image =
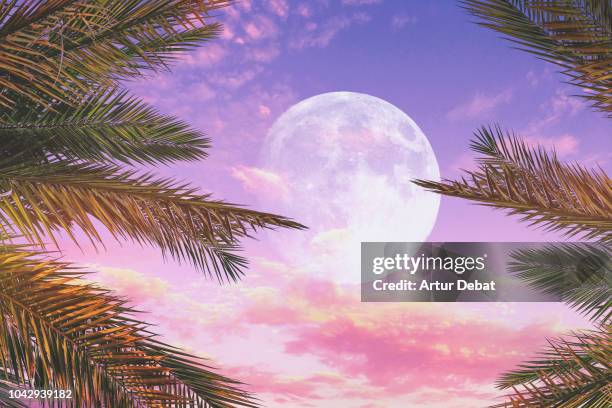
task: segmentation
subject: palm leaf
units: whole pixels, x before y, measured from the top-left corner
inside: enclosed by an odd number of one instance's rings
[[[23,101],[14,109],[0,112],[0,161],[5,163],[34,162],[44,162],[60,160],[74,161],[78,160],[104,162],[114,160],[129,163],[168,163],[181,160],[193,160],[205,157],[209,141],[201,134],[175,118],[162,115],[136,98],[128,97],[125,91],[101,89],[95,93],[85,96],[77,106],[56,103],[53,109],[42,108]]]
[[[117,79],[124,79],[140,75],[149,69],[158,70],[163,68],[179,54],[217,36],[221,27],[218,23],[208,23],[210,12],[230,4],[225,0],[153,0],[62,1],[25,0],[0,2],[0,104],[9,107],[14,106],[18,97],[26,97],[44,106],[54,99],[73,104],[79,103],[74,98],[75,92],[86,92],[92,84],[114,85]]]
[[[0,365],[4,387],[30,387],[52,389],[72,389],[73,401],[64,401],[68,406],[143,407],[176,407],[191,406],[206,407],[255,406],[249,395],[237,388],[237,383],[216,373],[195,357],[160,343],[144,323],[131,317],[136,313],[125,305],[125,301],[108,291],[80,281],[84,273],[68,265],[13,246],[5,246],[0,252]]]
[[[520,369],[505,374],[498,383],[500,389],[512,389],[513,393],[507,396],[507,402],[493,406],[496,408],[508,407],[517,408],[527,407],[576,408],[581,407],[602,408],[609,407],[612,402],[612,377],[610,353],[611,341],[609,326],[599,331],[586,331],[575,334],[568,339],[549,340],[550,348],[542,353],[540,358],[522,364]]]
[[[521,49],[536,55],[540,58],[563,67],[563,73],[569,77],[569,82],[587,91],[583,97],[590,101],[594,108],[612,115],[612,34],[612,3],[608,0],[462,0],[461,2],[470,14],[478,18],[479,24],[501,33]]]
[[[65,230],[78,243],[74,233],[77,228],[84,232],[93,242],[102,242],[98,230],[91,217],[99,221],[116,239],[131,239],[139,243],[159,246],[164,254],[179,260],[187,260],[210,275],[214,275],[220,280],[235,281],[241,277],[246,261],[236,254],[238,240],[259,229],[281,227],[302,229],[302,225],[283,217],[251,210],[211,199],[210,196],[197,194],[191,186],[178,184],[170,179],[156,179],[147,174],[139,175],[133,171],[124,171],[114,166],[74,164],[61,162],[35,166],[21,165],[0,169],[0,190],[9,192],[0,198],[0,219],[5,229],[22,234],[32,242],[44,244],[45,236],[54,237],[58,230]]]
[[[516,251],[511,254],[512,260],[509,264],[509,271],[536,289],[545,293],[556,295],[563,301],[600,324],[609,324],[612,314],[612,275],[610,255],[610,249],[605,245],[595,245],[567,244],[565,245],[548,245],[542,248],[522,249]]]
[[[102,242],[98,229],[101,224],[115,237],[158,246],[165,255],[190,262],[221,281],[239,279],[247,261],[237,254],[239,240],[257,229],[283,227],[300,228],[304,226],[286,218],[243,208],[202,195],[189,185],[121,169],[116,163],[167,163],[204,157],[209,141],[177,119],[161,115],[140,101],[116,90],[118,82],[165,68],[182,53],[218,35],[221,25],[210,21],[210,12],[230,4],[230,0],[47,0],[0,0],[0,205],[0,397],[2,406],[22,406],[5,396],[10,388],[34,388],[73,389],[74,400],[50,403],[54,406],[137,407],[211,407],[256,406],[251,396],[240,390],[240,383],[221,376],[193,356],[160,342],[120,299],[108,291],[77,281],[83,274],[67,265],[8,243],[9,236],[20,235],[41,246],[64,230],[78,245],[77,230],[96,244]]]
[[[500,128],[483,128],[476,133],[476,137],[471,146],[473,150],[484,155],[479,160],[479,169],[467,172],[459,181],[446,180],[439,181],[419,180],[413,181],[418,185],[441,194],[477,201],[485,205],[509,210],[511,215],[520,215],[522,220],[534,225],[539,225],[548,230],[560,231],[569,236],[580,235],[587,239],[596,239],[607,241],[612,240],[612,182],[603,170],[588,170],[576,164],[565,164],[560,162],[554,153],[550,154],[540,147],[534,149],[527,147],[524,142],[510,134],[504,135]]]
[[[20,401],[21,400],[15,398],[11,398],[10,391],[13,390],[20,390],[20,387],[16,386],[16,382],[14,376],[8,373],[0,367],[0,406],[7,408],[27,408],[29,407]]]

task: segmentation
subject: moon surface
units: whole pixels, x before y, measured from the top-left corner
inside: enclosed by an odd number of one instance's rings
[[[365,94],[349,92],[331,92],[308,98],[294,105],[279,117],[269,130],[263,148],[263,167],[279,176],[283,180],[285,195],[268,200],[267,205],[307,225],[310,229],[299,244],[300,251],[314,269],[337,280],[355,282],[359,280],[360,241],[425,241],[435,224],[439,205],[439,197],[411,183],[411,179],[420,178],[438,180],[440,175],[437,160],[428,139],[414,121],[398,108],[379,98]]]

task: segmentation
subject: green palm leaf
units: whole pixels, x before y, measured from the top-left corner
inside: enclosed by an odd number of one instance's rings
[[[462,0],[461,2],[469,13],[477,17],[480,25],[501,33],[520,48],[536,55],[540,58],[563,67],[563,73],[569,77],[570,83],[588,91],[582,96],[590,101],[594,108],[612,115],[612,77],[610,73],[612,69],[612,3],[608,0]]]
[[[507,396],[507,402],[496,405],[492,408],[510,407],[515,408],[531,407],[572,408],[584,407],[599,408],[609,407],[612,402],[612,372],[610,362],[610,346],[611,340],[609,326],[599,331],[586,331],[575,334],[570,338],[549,341],[550,347],[542,353],[540,358],[521,364],[521,368],[506,374],[499,380],[498,386],[503,389],[512,389],[513,393]]]
[[[539,225],[549,230],[560,231],[569,236],[580,235],[587,239],[596,239],[607,241],[612,240],[612,182],[603,170],[588,170],[576,164],[565,164],[560,162],[554,153],[550,155],[540,147],[534,149],[530,148],[521,140],[509,134],[505,134],[498,128],[483,128],[476,133],[476,137],[471,146],[473,150],[483,155],[479,160],[479,168],[474,171],[467,171],[465,176],[456,181],[450,180],[437,181],[415,180],[416,184],[437,193],[477,201],[487,206],[509,210],[511,215],[520,215],[522,220],[534,225]]]
[[[133,318],[134,311],[125,305],[125,301],[106,290],[78,281],[84,274],[67,264],[43,258],[34,253],[12,246],[5,246],[0,253],[0,365],[6,371],[0,371],[3,388],[31,387],[51,389],[72,389],[74,400],[61,402],[73,406],[138,407],[178,406],[226,407],[233,406],[255,406],[249,395],[237,388],[238,384],[216,373],[197,358],[162,344],[152,335],[146,324]]]
[[[220,281],[236,281],[242,274],[247,261],[237,254],[240,239],[261,228],[304,228],[290,219],[229,204],[200,193],[187,184],[122,169],[118,164],[152,164],[204,158],[209,140],[176,118],[163,115],[118,89],[118,82],[166,68],[182,53],[216,36],[222,27],[211,20],[211,11],[227,6],[231,0],[26,0],[0,1],[0,245],[0,405],[23,406],[6,395],[11,388],[49,388],[74,390],[75,399],[50,404],[54,406],[137,407],[255,407],[254,399],[240,389],[240,383],[221,376],[193,356],[158,341],[143,322],[133,318],[133,310],[111,292],[76,281],[83,274],[67,265],[11,244],[9,237],[18,236],[43,247],[48,240],[56,241],[57,234],[63,230],[77,243],[85,236],[95,245],[101,243],[100,225],[117,238],[160,247],[164,255],[188,261]]]
[[[0,406],[8,408],[27,408],[29,407],[16,398],[11,398],[10,390],[17,390],[21,389],[16,385],[15,377],[8,373],[0,367]]]
[[[103,89],[84,97],[77,106],[55,103],[52,110],[31,105],[22,100],[15,109],[0,112],[0,161],[16,163],[64,160],[73,161],[78,160],[104,162],[111,160],[129,163],[168,163],[181,160],[193,160],[205,157],[209,142],[202,134],[175,118],[162,115],[136,98],[128,97],[126,92],[113,89]]]
[[[0,169],[0,190],[10,192],[0,198],[0,217],[5,229],[13,229],[12,233],[19,232],[33,242],[44,245],[44,236],[54,237],[58,230],[65,230],[78,244],[78,238],[73,234],[78,228],[94,242],[102,242],[98,230],[91,217],[100,222],[116,239],[131,239],[140,244],[157,245],[164,254],[180,260],[188,260],[210,275],[214,273],[219,280],[235,281],[240,278],[247,261],[236,254],[238,240],[259,229],[279,227],[304,228],[302,225],[283,217],[251,210],[212,199],[206,195],[201,195],[187,185],[181,185],[169,179],[156,179],[147,174],[139,175],[133,171],[124,171],[112,165],[88,165],[59,162],[36,166],[20,165]]]
[[[509,264],[509,271],[517,276],[534,288],[545,293],[556,295],[563,301],[600,324],[609,324],[612,317],[612,268],[609,248],[605,245],[556,245],[552,244],[542,248],[534,248],[521,249],[511,254],[512,260]]]
[[[135,0],[83,1],[57,0],[53,1],[28,0],[24,1],[4,1],[0,3],[0,87],[0,104],[7,107],[14,106],[18,97],[26,97],[45,107],[53,98],[75,105],[74,92],[85,92],[94,84],[114,85],[116,80],[137,76],[150,69],[164,69],[177,55],[217,36],[221,27],[216,23],[209,23],[209,15],[212,10],[227,6],[230,2],[223,0]]]

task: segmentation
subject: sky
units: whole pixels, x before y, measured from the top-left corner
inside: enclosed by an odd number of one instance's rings
[[[610,169],[610,123],[574,95],[582,90],[564,84],[557,68],[512,48],[496,34],[475,25],[454,1],[435,2],[378,0],[242,1],[211,16],[226,25],[220,38],[181,56],[168,72],[126,84],[133,93],[167,114],[176,115],[207,134],[214,143],[208,159],[195,163],[181,163],[155,169],[158,174],[187,180],[217,198],[298,218],[310,214],[292,211],[291,195],[301,184],[269,168],[265,155],[268,130],[287,109],[307,98],[327,92],[348,91],[376,96],[400,109],[416,122],[431,144],[442,177],[452,178],[474,165],[468,145],[474,131],[483,125],[497,124],[524,137],[529,143],[554,148],[562,159]],[[107,234],[106,251],[85,247],[83,252],[67,241],[63,246],[64,257],[97,272],[91,278],[131,299],[166,341],[208,358],[224,373],[243,381],[269,407],[475,407],[498,401],[501,393],[493,388],[496,376],[542,349],[549,337],[589,324],[562,304],[500,303],[444,304],[360,303],[358,286],[324,269],[330,255],[318,242],[328,226],[315,222],[307,232],[285,230],[261,233],[245,243],[244,255],[252,262],[245,278],[237,284],[220,286],[190,266],[163,259],[156,248],[141,248],[128,243],[114,243]],[[504,213],[451,198],[442,198],[433,230],[425,239],[433,241],[557,241],[562,236],[531,228]],[[366,182],[354,208],[372,195]],[[329,197],[312,197],[311,204],[325,208]],[[344,275],[360,273],[345,265]],[[388,228],[398,227],[390,216]]]

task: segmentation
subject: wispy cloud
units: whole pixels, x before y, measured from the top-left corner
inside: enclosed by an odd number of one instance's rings
[[[346,5],[353,6],[369,5],[378,4],[383,2],[383,0],[342,0],[342,3]]]
[[[243,187],[248,191],[253,193],[262,194],[275,199],[285,199],[289,193],[289,190],[284,179],[278,174],[272,171],[255,167],[241,166],[236,166],[231,169],[231,175],[242,183]],[[262,105],[259,111],[265,113],[270,109]]]
[[[247,83],[255,78],[263,69],[261,66],[253,66],[255,67],[247,68],[242,70],[238,70],[234,72],[228,72],[215,74],[210,76],[209,82],[214,84],[220,86],[232,89],[236,89],[241,87]]]
[[[348,16],[337,16],[330,19],[325,22],[318,25],[317,29],[307,33],[302,32],[290,41],[290,47],[296,49],[300,49],[312,47],[326,47],[339,33],[355,24],[361,24],[370,21],[370,18],[367,14],[359,12]]]
[[[296,13],[302,17],[307,18],[311,17],[312,13],[312,9],[306,4],[304,3],[300,3],[302,4],[299,4],[296,10]]]
[[[181,62],[190,66],[205,68],[210,68],[221,62],[228,54],[228,49],[223,45],[219,43],[215,43],[199,48],[195,52],[186,53],[181,56]]]
[[[512,90],[508,89],[495,94],[477,93],[468,101],[454,108],[447,113],[447,117],[452,120],[460,120],[466,118],[471,119],[483,116],[493,111],[500,105],[508,103],[512,100],[513,94]]]
[[[266,16],[262,15],[257,15],[250,20],[245,23],[243,27],[245,32],[247,36],[250,41],[259,41],[265,39],[276,37],[279,33],[279,29],[272,19]]]
[[[543,107],[545,109],[549,112],[550,117],[557,119],[562,115],[568,114],[573,115],[580,111],[583,107],[583,103],[579,99],[561,90],[557,90],[555,94]]]
[[[533,70],[529,70],[526,75],[526,79],[528,83],[532,86],[537,86],[539,83],[539,78],[535,71]]]
[[[214,359],[224,362],[224,373],[234,375],[249,384],[258,395],[276,403],[291,402],[291,406],[300,406],[325,398],[337,406],[348,401],[358,401],[360,406],[369,402],[405,400],[407,405],[430,406],[433,401],[452,408],[458,394],[468,406],[486,405],[495,396],[489,385],[501,368],[509,368],[532,353],[549,336],[565,329],[556,319],[523,319],[517,320],[504,309],[509,305],[488,304],[496,312],[486,319],[472,306],[457,305],[451,312],[443,305],[380,304],[375,308],[360,302],[358,289],[311,276],[300,268],[278,260],[255,258],[246,284],[233,287],[217,287],[214,283],[198,280],[193,282],[191,290],[180,289],[163,279],[147,277],[137,271],[102,268],[102,282],[152,308],[154,320],[168,331],[173,343],[181,344],[190,350],[209,351]],[[266,351],[232,359],[232,350],[257,347],[259,336],[265,336]],[[542,313],[552,313],[559,305],[542,306]],[[215,333],[215,336],[194,336],[194,333]],[[216,340],[221,334],[224,340],[221,345]],[[241,169],[254,175],[258,171]],[[257,364],[263,358],[267,365]]]
[[[271,0],[267,3],[268,7],[273,13],[282,18],[286,18],[288,16],[289,12],[289,5],[287,1],[285,0]]]
[[[138,271],[131,269],[124,268],[104,267],[93,265],[91,269],[96,270],[95,281],[99,282],[104,286],[118,289],[121,293],[129,295],[131,301],[140,304],[146,303],[154,299],[158,299],[163,297],[167,294],[171,284],[164,279],[148,276]]]
[[[524,139],[527,144],[533,146],[540,146],[549,150],[554,150],[560,158],[577,152],[579,144],[579,140],[571,134],[564,134],[556,137],[526,136]]]
[[[564,132],[559,135],[555,135],[555,126],[565,118],[574,117],[583,107],[582,101],[558,89],[553,96],[546,102],[540,106],[540,113],[537,118],[529,122],[526,127],[519,132],[529,144],[542,146],[549,149],[554,149],[557,153],[561,157],[576,153],[578,151],[579,141],[574,135]]]
[[[192,91],[192,95],[194,100],[200,102],[205,102],[210,100],[216,97],[217,95],[216,91],[206,82],[201,82],[193,86]]]
[[[300,328],[298,337],[287,344],[287,353],[315,355],[330,366],[336,368],[344,376],[354,378],[364,376],[370,385],[383,388],[391,395],[407,394],[423,387],[433,387],[443,389],[456,385],[458,377],[467,382],[484,384],[494,379],[500,367],[512,367],[521,356],[528,356],[536,344],[543,344],[545,336],[551,334],[551,327],[547,325],[531,325],[518,330],[468,320],[455,325],[444,319],[429,320],[434,317],[412,312],[409,321],[406,315],[397,314],[384,320],[358,321],[351,317],[340,317],[311,328],[305,326]],[[494,341],[484,342],[473,333],[485,333],[494,337]]]
[[[477,169],[477,164],[475,155],[471,152],[465,152],[461,154],[456,158],[452,161],[448,167],[444,169],[447,172],[444,176],[449,178],[454,175],[461,174],[465,171],[473,171]]]
[[[417,20],[415,16],[413,16],[406,14],[395,14],[391,19],[391,26],[393,30],[400,30],[406,26],[410,24],[414,24]]]

